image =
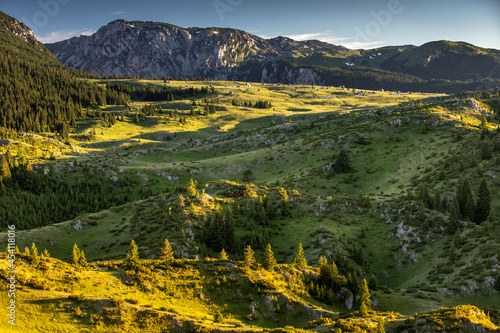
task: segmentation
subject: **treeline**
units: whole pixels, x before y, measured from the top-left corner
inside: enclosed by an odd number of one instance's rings
[[[83,107],[111,104],[123,104],[131,100],[127,95],[116,91],[108,90],[95,84],[79,79],[74,72],[63,67],[45,65],[19,59],[8,54],[0,53],[0,126],[22,132],[60,132],[68,126],[76,126],[76,120],[84,117]]]
[[[242,101],[234,99],[232,101],[232,105],[235,106],[246,106],[258,108],[263,109],[269,109],[273,107],[271,102],[262,100],[259,100],[255,102],[249,101]]]
[[[491,87],[500,86],[500,79],[484,79],[480,81],[453,81],[441,79],[431,79],[427,80],[410,74],[386,70],[363,66],[357,66],[346,68],[331,68],[316,66],[305,66],[294,63],[294,58],[276,61],[271,61],[264,63],[257,61],[249,61],[242,65],[239,72],[244,74],[237,76],[238,80],[258,82],[262,82],[262,73],[264,68],[273,75],[266,78],[266,82],[277,82],[285,84],[311,84],[311,81],[300,81],[299,69],[309,69],[318,75],[317,84],[337,86],[342,86],[359,89],[380,90],[378,89],[422,92],[457,93],[464,91],[474,91]]]
[[[133,187],[137,185],[137,181],[129,177],[125,180],[115,182],[101,173],[87,167],[74,164],[75,174],[70,173],[63,177],[60,172],[38,170],[34,171],[27,159],[13,159],[7,154],[0,157],[0,214],[1,218],[0,227],[16,224],[16,229],[30,229],[72,219],[82,214],[95,212],[130,201]]]
[[[118,92],[130,96],[133,100],[152,101],[173,101],[179,99],[184,99],[188,97],[193,97],[201,94],[206,95],[210,93],[215,93],[215,89],[213,86],[209,87],[203,87],[199,88],[191,87],[184,88],[178,87],[171,87],[163,86],[163,87],[151,85],[146,86],[121,83],[112,84],[107,81],[106,86],[107,90]]]

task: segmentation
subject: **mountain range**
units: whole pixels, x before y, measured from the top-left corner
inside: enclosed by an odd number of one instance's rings
[[[160,78],[165,77],[194,79],[199,78],[231,80],[235,79],[273,83],[343,85],[367,89],[392,89],[434,91],[457,91],[476,88],[477,82],[469,87],[466,82],[492,79],[494,87],[500,80],[500,50],[482,48],[463,42],[437,41],[428,43],[418,47],[411,45],[385,47],[367,50],[352,50],[316,40],[298,41],[285,37],[265,39],[240,30],[227,28],[184,28],[165,23],[134,21],[119,19],[104,26],[91,36],[82,36],[46,45],[48,49],[65,65],[105,76],[116,75],[126,77]],[[461,81],[451,83],[447,81]]]

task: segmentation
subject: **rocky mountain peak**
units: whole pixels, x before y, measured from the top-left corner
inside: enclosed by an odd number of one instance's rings
[[[2,28],[18,37],[28,44],[33,46],[42,52],[50,54],[50,53],[42,43],[38,41],[38,40],[32,29],[23,23],[20,22],[14,18],[9,16],[2,12],[0,12],[0,28]]]

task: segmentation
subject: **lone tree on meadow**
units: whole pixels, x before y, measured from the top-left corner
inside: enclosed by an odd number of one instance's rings
[[[169,239],[165,239],[163,246],[160,251],[160,259],[164,261],[170,261],[175,258],[173,256],[174,253],[172,248],[168,240]]]
[[[269,243],[266,248],[262,264],[266,270],[271,271],[273,271],[275,266],[277,265],[277,263],[274,257],[274,254],[271,248],[271,246]]]
[[[307,265],[306,257],[305,256],[302,245],[300,242],[299,244],[297,252],[297,253],[293,261],[293,263],[297,268],[302,269],[306,267]]]
[[[370,295],[368,285],[366,279],[363,279],[363,281],[360,296],[360,305],[359,310],[360,312],[363,316],[368,315],[369,312],[372,311],[371,306]]]
[[[138,251],[138,247],[133,239],[130,243],[129,249],[127,253],[126,264],[127,266],[132,267],[134,268],[139,266],[140,262]]]
[[[347,149],[343,148],[342,148],[339,153],[337,157],[335,159],[333,165],[333,170],[338,173],[345,173],[351,171],[352,168],[351,165],[348,152],[347,153]]]
[[[255,259],[254,252],[249,244],[245,249],[244,256],[244,260],[245,264],[247,267],[251,267],[255,265],[256,261]]]

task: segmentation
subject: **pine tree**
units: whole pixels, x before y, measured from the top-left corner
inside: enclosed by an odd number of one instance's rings
[[[370,295],[368,285],[366,279],[363,279],[363,280],[360,297],[360,305],[359,309],[360,313],[364,316],[369,314],[368,313],[372,310],[371,308]]]
[[[70,258],[70,262],[73,266],[77,266],[79,265],[80,257],[80,251],[76,243],[75,243],[73,247],[72,254]]]
[[[174,258],[173,255],[174,253],[168,239],[165,239],[163,247],[161,248],[160,259],[164,261],[170,261]]]
[[[254,253],[254,252],[249,244],[245,249],[244,256],[245,259],[244,260],[246,266],[249,267],[253,267],[256,263]]]
[[[478,224],[486,220],[490,214],[491,206],[491,198],[487,183],[484,178],[483,178],[480,184],[478,192],[478,198],[476,202],[475,210],[474,215],[474,221]]]
[[[265,251],[264,256],[262,263],[262,264],[266,270],[271,271],[273,271],[275,266],[277,265],[277,263],[274,257],[274,254],[271,248],[271,246],[272,245],[268,244]]]
[[[301,243],[299,243],[297,253],[293,261],[293,264],[297,266],[296,267],[300,269],[305,269],[303,268],[307,267],[307,263],[306,258],[304,253],[303,248]]]
[[[225,250],[223,248],[222,251],[221,251],[219,256],[221,260],[228,260],[228,256]]]
[[[134,240],[133,239],[130,243],[129,249],[127,253],[126,264],[128,266],[134,268],[138,267],[140,263],[140,261],[138,252],[138,248]]]
[[[83,250],[81,250],[80,253],[79,257],[78,264],[80,267],[87,267],[88,265],[86,258],[86,257]]]

